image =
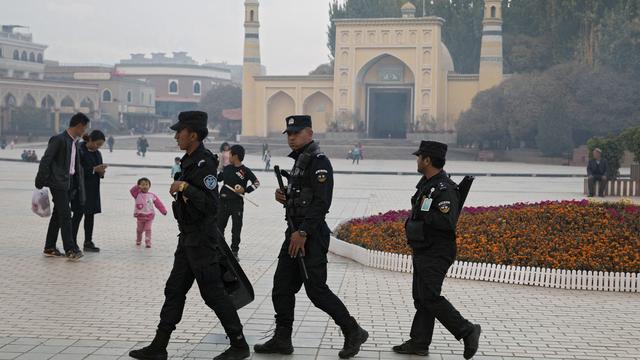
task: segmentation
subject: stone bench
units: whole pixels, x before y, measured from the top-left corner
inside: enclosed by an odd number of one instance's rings
[[[606,196],[640,196],[640,180],[622,179],[615,180],[608,180],[606,188]],[[584,178],[584,184],[583,193],[588,196],[588,179]],[[598,192],[598,185],[596,182],[596,196],[601,195]]]

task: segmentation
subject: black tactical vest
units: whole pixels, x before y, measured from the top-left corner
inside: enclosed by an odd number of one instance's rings
[[[308,171],[312,161],[317,155],[321,153],[319,146],[316,142],[312,142],[297,158],[291,172],[287,190],[288,202],[287,206],[290,212],[290,216],[294,219],[298,218],[300,219],[305,217],[307,208],[311,202],[313,197],[313,190],[311,184],[313,174]]]

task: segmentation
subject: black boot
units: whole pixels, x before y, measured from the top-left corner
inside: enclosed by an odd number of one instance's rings
[[[392,350],[396,353],[403,354],[407,354],[423,356],[428,356],[428,346],[424,346],[417,343],[411,339],[400,345],[393,346]]]
[[[222,353],[214,358],[214,360],[242,360],[250,357],[250,350],[246,340],[242,334],[238,336],[231,336],[231,346]]]
[[[87,241],[89,242],[85,242],[83,248],[85,252],[98,252],[101,250],[91,241]]]
[[[143,348],[137,350],[133,350],[129,352],[129,356],[136,359],[149,360],[166,360],[168,356],[166,350],[170,337],[170,333],[161,330],[157,330],[156,335],[151,344]]]
[[[345,338],[343,349],[338,354],[341,359],[346,359],[355,356],[360,350],[360,346],[367,341],[369,335],[368,332],[361,328],[352,316],[349,324],[341,328]]]
[[[270,340],[263,344],[254,344],[254,350],[256,353],[271,354],[278,354],[289,355],[293,353],[294,349],[292,345],[291,339],[292,329],[286,329],[282,327],[276,327],[274,335]]]
[[[464,351],[463,355],[465,359],[470,359],[474,356],[478,349],[479,345],[479,340],[481,332],[481,326],[477,324],[473,324],[473,328],[472,332],[463,339],[464,343]]]

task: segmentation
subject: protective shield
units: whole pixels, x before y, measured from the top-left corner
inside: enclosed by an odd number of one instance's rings
[[[231,298],[236,309],[238,310],[245,306],[253,301],[255,297],[252,285],[238,262],[233,255],[223,236],[219,233],[219,247],[223,255],[220,264],[222,268],[222,276],[224,285],[227,292]]]

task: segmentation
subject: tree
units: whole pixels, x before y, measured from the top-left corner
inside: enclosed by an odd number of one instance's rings
[[[562,155],[574,145],[585,144],[590,138],[619,132],[630,127],[640,126],[640,90],[635,80],[623,76],[605,67],[593,69],[587,65],[571,64],[554,66],[543,73],[513,76],[496,87],[480,93],[474,98],[470,109],[461,115],[458,126],[458,139],[461,144],[486,143],[498,148],[500,144],[516,144],[524,142],[528,146],[535,146],[547,155]]]
[[[325,63],[318,66],[313,70],[308,74],[310,75],[333,75],[334,73],[334,64],[333,60],[328,63]]]
[[[240,87],[232,84],[218,84],[213,87],[200,99],[199,109],[208,113],[209,123],[212,128],[219,124],[222,120],[222,110],[227,109],[239,108],[242,104],[242,91]]]

